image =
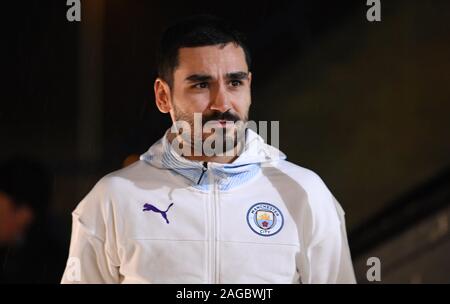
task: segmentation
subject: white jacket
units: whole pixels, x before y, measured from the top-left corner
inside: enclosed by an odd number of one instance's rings
[[[103,177],[80,203],[73,213],[73,224],[69,260],[61,283],[354,283],[355,279],[346,234],[343,210],[319,176],[309,170],[288,162],[280,151],[266,144],[255,132],[247,130],[245,152],[230,164],[208,163],[207,169],[200,163],[187,160],[176,153],[170,146],[165,136],[151,147],[137,163]]]

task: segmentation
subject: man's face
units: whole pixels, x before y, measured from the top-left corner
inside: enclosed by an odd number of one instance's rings
[[[172,108],[170,112],[173,121],[188,121],[193,131],[194,123],[194,113],[201,113],[203,127],[206,123],[214,129],[221,129],[225,132],[236,131],[234,126],[229,127],[229,123],[238,121],[246,122],[248,118],[248,113],[251,102],[250,86],[251,82],[251,74],[248,70],[244,52],[242,48],[232,43],[228,43],[224,46],[219,45],[187,48],[180,48],[179,53],[179,64],[174,73],[171,98]],[[214,133],[203,130],[202,137],[204,139]],[[212,121],[219,121],[213,125]]]

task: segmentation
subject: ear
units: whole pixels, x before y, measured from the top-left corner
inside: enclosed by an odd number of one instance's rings
[[[249,86],[251,86],[252,78],[252,74],[249,70],[248,77]]]
[[[162,113],[168,113],[171,111],[172,107],[171,102],[171,97],[170,99],[171,94],[169,85],[165,81],[158,77],[155,81],[154,85],[155,101],[158,108]]]

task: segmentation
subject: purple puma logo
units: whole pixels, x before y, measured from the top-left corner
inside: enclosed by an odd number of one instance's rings
[[[160,213],[163,218],[164,218],[167,224],[169,224],[169,221],[167,217],[167,213],[168,211],[174,203],[171,203],[165,211],[162,211],[160,210],[156,207],[151,204],[145,203],[143,207],[144,208],[143,211],[152,211],[156,213]]]

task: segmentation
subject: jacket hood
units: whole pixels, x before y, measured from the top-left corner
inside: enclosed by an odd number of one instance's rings
[[[186,159],[173,149],[167,138],[168,130],[163,137],[150,147],[148,151],[141,155],[140,159],[157,168],[171,170],[188,178],[191,182],[200,187],[208,184],[207,174],[211,173],[222,178],[227,182],[233,182],[238,184],[255,175],[262,164],[268,163],[280,160],[286,159],[286,155],[276,148],[265,143],[262,137],[250,129],[246,129],[245,138],[245,145],[240,155],[231,163],[221,164],[223,163],[208,162],[206,173],[202,161],[194,161]]]

